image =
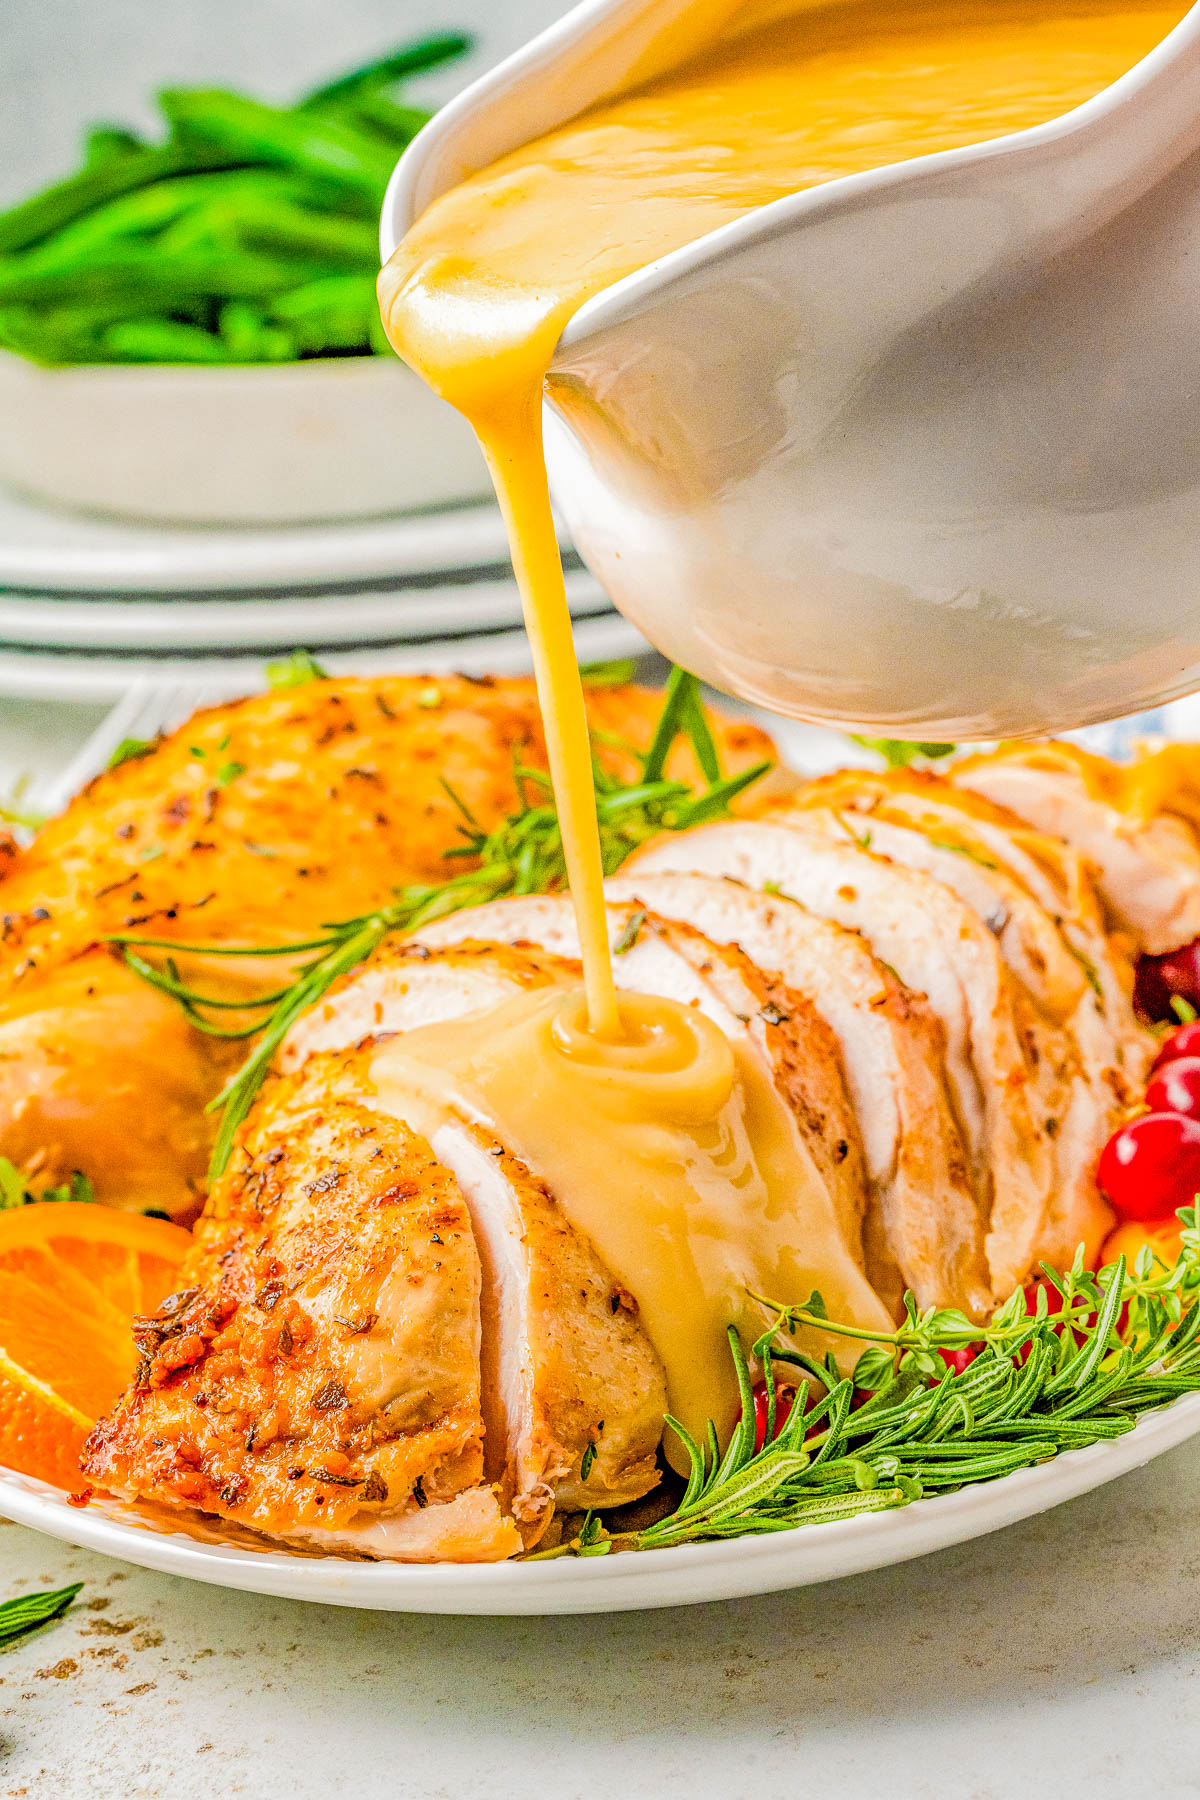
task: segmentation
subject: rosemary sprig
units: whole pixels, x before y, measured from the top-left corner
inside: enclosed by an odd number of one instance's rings
[[[1141,1414],[1200,1388],[1200,1232],[1196,1206],[1182,1210],[1182,1250],[1171,1268],[1144,1247],[1130,1271],[1123,1257],[1093,1273],[1083,1266],[1082,1250],[1065,1274],[1043,1265],[1033,1313],[1021,1288],[982,1327],[954,1309],[919,1309],[909,1293],[899,1329],[883,1335],[829,1320],[818,1294],[801,1306],[768,1306],[775,1320],[753,1346],[768,1396],[766,1444],[756,1452],[751,1366],[736,1329],[728,1333],[742,1399],[740,1420],[723,1455],[713,1426],[701,1446],[674,1420],[671,1425],[687,1449],[691,1473],[682,1501],[669,1516],[637,1532],[610,1534],[593,1514],[571,1541],[542,1555],[601,1554],[615,1547],[644,1549],[784,1530],[908,1504],[917,1498],[990,1480],[1132,1430]],[[832,1357],[819,1361],[796,1348],[794,1334],[808,1326],[866,1346],[848,1377]],[[776,1383],[781,1364],[797,1382],[796,1402],[775,1436]],[[942,1355],[971,1347],[978,1354],[958,1373]]]
[[[0,1645],[7,1645],[47,1623],[58,1618],[67,1611],[83,1586],[83,1582],[76,1582],[60,1589],[16,1596],[0,1605]]]
[[[957,748],[956,744],[937,742],[921,742],[850,734],[852,741],[869,750],[875,751],[883,757],[889,769],[903,768],[929,760],[937,760],[952,754]]]
[[[0,1212],[38,1203],[55,1202],[93,1203],[95,1199],[94,1187],[90,1178],[80,1170],[73,1171],[67,1181],[35,1191],[27,1187],[24,1175],[8,1158],[0,1157]]]
[[[129,966],[147,982],[174,998],[201,1032],[228,1039],[258,1039],[251,1053],[208,1106],[222,1115],[209,1172],[214,1180],[227,1165],[237,1128],[245,1120],[279,1047],[293,1025],[342,976],[364,961],[390,933],[413,930],[438,918],[499,897],[561,890],[567,881],[562,839],[548,775],[518,760],[513,761],[518,809],[491,832],[484,829],[448,783],[442,783],[461,816],[461,843],[445,852],[447,860],[469,860],[473,866],[439,884],[414,884],[399,890],[394,901],[366,915],[331,923],[307,940],[267,948],[193,943],[133,934],[116,934],[107,940],[121,947]],[[675,668],[669,677],[663,709],[634,783],[622,783],[594,759],[597,810],[605,874],[612,874],[638,846],[664,830],[682,830],[724,814],[733,798],[765,774],[771,764],[765,760],[736,775],[723,776],[694,676]],[[290,983],[254,999],[213,997],[183,980],[174,959],[181,954],[233,957],[306,957]],[[689,740],[708,785],[699,792],[664,775],[669,749],[681,735]],[[139,953],[149,948],[170,952],[160,969]],[[224,1023],[220,1014],[240,1014],[240,1022]]]

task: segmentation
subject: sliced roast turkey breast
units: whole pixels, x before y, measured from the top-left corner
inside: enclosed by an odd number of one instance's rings
[[[794,814],[774,811],[765,816],[780,823],[794,815],[806,828],[820,830],[835,841],[852,841],[902,866],[927,873],[955,893],[978,917],[996,939],[1005,961],[1039,1008],[1050,1020],[1061,1024],[1075,1011],[1088,988],[1085,970],[1068,949],[1052,918],[1027,890],[992,859],[979,855],[965,842],[872,815],[867,819],[845,810],[807,806]]]
[[[808,1000],[790,990],[734,947],[717,945],[687,925],[663,921],[630,905],[608,908],[617,986],[699,1007],[733,1041],[746,1047],[768,1074],[795,1121],[799,1145],[831,1198],[846,1246],[863,1268],[862,1229],[867,1197],[867,1180],[861,1141],[833,1033]],[[465,938],[484,936],[522,948],[531,946],[571,960],[579,956],[579,941],[572,905],[566,896],[539,896],[493,902],[438,922],[417,934],[421,942],[438,949]]]
[[[265,1094],[203,1216],[175,1293],[152,1320],[140,1323],[143,1364],[136,1382],[89,1439],[84,1462],[90,1479],[116,1493],[213,1513],[273,1537],[417,1560],[496,1560],[518,1552],[522,1540],[484,1475],[480,1364],[480,1266],[466,1204],[454,1178],[419,1135],[371,1107],[368,1082],[339,1055],[311,1059],[300,1078],[282,1078]]]
[[[1090,762],[1076,757],[1069,747],[1048,745],[970,758],[952,768],[954,783],[995,801],[1040,831],[1062,838],[1085,857],[1094,870],[1099,891],[1114,926],[1130,933],[1138,949],[1154,954],[1177,948],[1200,934],[1200,845],[1186,820],[1165,811],[1146,818],[1122,809],[1105,796],[1100,779],[1089,779]]]
[[[611,1507],[639,1498],[659,1482],[656,1456],[666,1409],[664,1373],[639,1323],[636,1301],[612,1279],[587,1239],[571,1225],[548,1187],[486,1130],[464,1123],[443,1125],[433,1135],[434,1150],[455,1175],[467,1202],[484,1268],[483,1397],[488,1430],[503,1450],[494,1473],[527,1544],[537,1541],[555,1507]]]
[[[1114,978],[1105,989],[1106,939],[1081,933],[1086,949],[1073,949],[1061,914],[1056,918],[964,828],[949,836],[945,827],[924,830],[872,814],[807,807],[797,817],[834,837],[857,830],[870,839],[871,852],[933,876],[968,905],[994,934],[1004,960],[1040,1014],[1042,1026],[1027,1038],[1040,1075],[1047,1120],[1053,1119],[1054,1189],[1041,1256],[1069,1262],[1080,1240],[1089,1243],[1104,1218],[1097,1208],[1095,1172],[1103,1147],[1137,1092],[1133,1078],[1144,1075],[1152,1040],[1137,1024],[1130,1005]],[[1058,1099],[1043,1078],[1056,1069],[1062,1073]],[[769,816],[786,823],[788,814],[773,813]]]
[[[818,829],[805,826],[802,816],[786,822],[719,823],[660,838],[627,864],[628,877],[670,870],[733,876],[748,886],[776,890],[840,924],[861,931],[875,952],[907,986],[925,995],[944,1029],[947,1074],[972,1158],[972,1175],[988,1218],[987,1256],[993,1289],[1002,1295],[1026,1276],[1039,1252],[1057,1177],[1053,1143],[1071,1074],[1069,1048],[1048,1034],[1002,960],[994,937],[957,895],[923,872],[902,868],[850,841],[836,842]],[[1102,1231],[1108,1215],[1096,1196],[1092,1233]]]
[[[397,938],[386,939],[369,960],[336,982],[319,1003],[295,1023],[281,1049],[279,1063],[284,1072],[295,1069],[314,1051],[347,1048],[368,1038],[416,1028],[497,1006],[515,993],[539,986],[578,980],[577,968],[535,949],[517,950],[498,944],[458,944],[433,952],[426,944]]]
[[[464,1096],[462,1120],[446,1123],[420,1117],[440,1158],[460,1182],[483,1267],[482,1356],[486,1467],[529,1548],[546,1529],[556,1505],[614,1505],[638,1498],[658,1483],[656,1451],[667,1406],[661,1366],[637,1320],[636,1305],[603,1265],[588,1239],[573,1227],[549,1190],[496,1136],[482,1133]],[[402,1117],[419,1117],[422,1102],[400,1083],[386,1082],[383,1099],[372,1075],[371,1047],[419,1028],[490,1010],[532,987],[578,983],[579,966],[539,950],[469,943],[440,947],[391,941],[335,989],[287,1042],[284,1059],[300,1063],[316,1036],[323,1050],[359,1047],[356,1082],[372,1094],[371,1105]]]
[[[880,772],[845,770],[810,783],[798,798],[806,806],[830,805],[851,819],[860,814],[908,826],[985,866],[990,863],[1013,879],[1052,921],[1096,1000],[1090,1010],[1100,1012],[1112,1039],[1111,1059],[1123,1079],[1127,1102],[1139,1091],[1155,1046],[1132,1008],[1133,964],[1125,937],[1108,934],[1088,862],[1078,851],[1061,839],[1039,832],[1005,808],[932,772],[907,769]]]
[[[864,1234],[868,1269],[878,1290],[894,1299],[893,1269],[923,1304],[956,1305],[975,1312],[985,1307],[990,1291],[983,1251],[984,1221],[969,1179],[966,1155],[941,1073],[941,1029],[926,1005],[880,964],[861,935],[809,913],[793,900],[756,892],[733,881],[708,876],[645,874],[611,879],[606,887],[614,900],[641,903],[662,917],[688,922],[716,943],[736,945],[764,970],[771,970],[815,1007],[834,1031],[861,1133],[873,1197]]]

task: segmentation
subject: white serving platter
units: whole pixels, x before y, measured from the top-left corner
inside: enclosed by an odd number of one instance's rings
[[[507,540],[498,508],[487,502],[357,522],[255,528],[192,527],[124,522],[86,513],[61,511],[0,485],[0,587],[72,593],[178,593],[306,587],[508,566]]]
[[[308,1556],[200,1540],[158,1522],[139,1524],[129,1508],[72,1507],[62,1491],[0,1469],[0,1515],[68,1542],[154,1570],[229,1588],[313,1602],[395,1612],[492,1615],[590,1614],[710,1602],[809,1585],[895,1564],[990,1533],[1086,1493],[1146,1463],[1200,1432],[1199,1393],[1145,1416],[1132,1432],[1011,1475],[882,1513],[751,1538],[595,1558],[481,1565],[408,1565]]]

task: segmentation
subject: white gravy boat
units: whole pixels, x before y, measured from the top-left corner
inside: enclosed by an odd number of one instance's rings
[[[622,610],[662,652],[722,688],[789,715],[921,738],[997,737],[1060,730],[1154,705],[1200,687],[1200,4],[1146,59],[1098,97],[1056,121],[1005,138],[840,179],[768,205],[603,291],[578,312],[558,344],[547,394],[547,450],[555,498],[586,560]],[[738,0],[589,0],[437,114],[399,163],[384,206],[384,257],[424,207],[465,175],[669,60],[656,49],[666,30],[700,32]]]

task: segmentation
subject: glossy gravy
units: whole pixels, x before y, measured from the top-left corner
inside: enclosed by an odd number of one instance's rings
[[[621,994],[622,1040],[611,1044],[589,1031],[582,989],[552,987],[520,995],[486,1015],[417,1028],[386,1042],[373,1055],[371,1073],[381,1104],[433,1139],[440,1125],[463,1115],[484,1123],[547,1182],[614,1277],[636,1297],[642,1322],[665,1368],[670,1410],[698,1440],[712,1418],[724,1434],[738,1416],[738,1390],[724,1332],[734,1323],[751,1342],[767,1322],[749,1294],[803,1298],[819,1287],[833,1315],[870,1329],[891,1330],[891,1321],[844,1240],[827,1190],[766,1071],[701,1013],[676,1001]],[[817,1334],[805,1346],[819,1354],[841,1345]]]

